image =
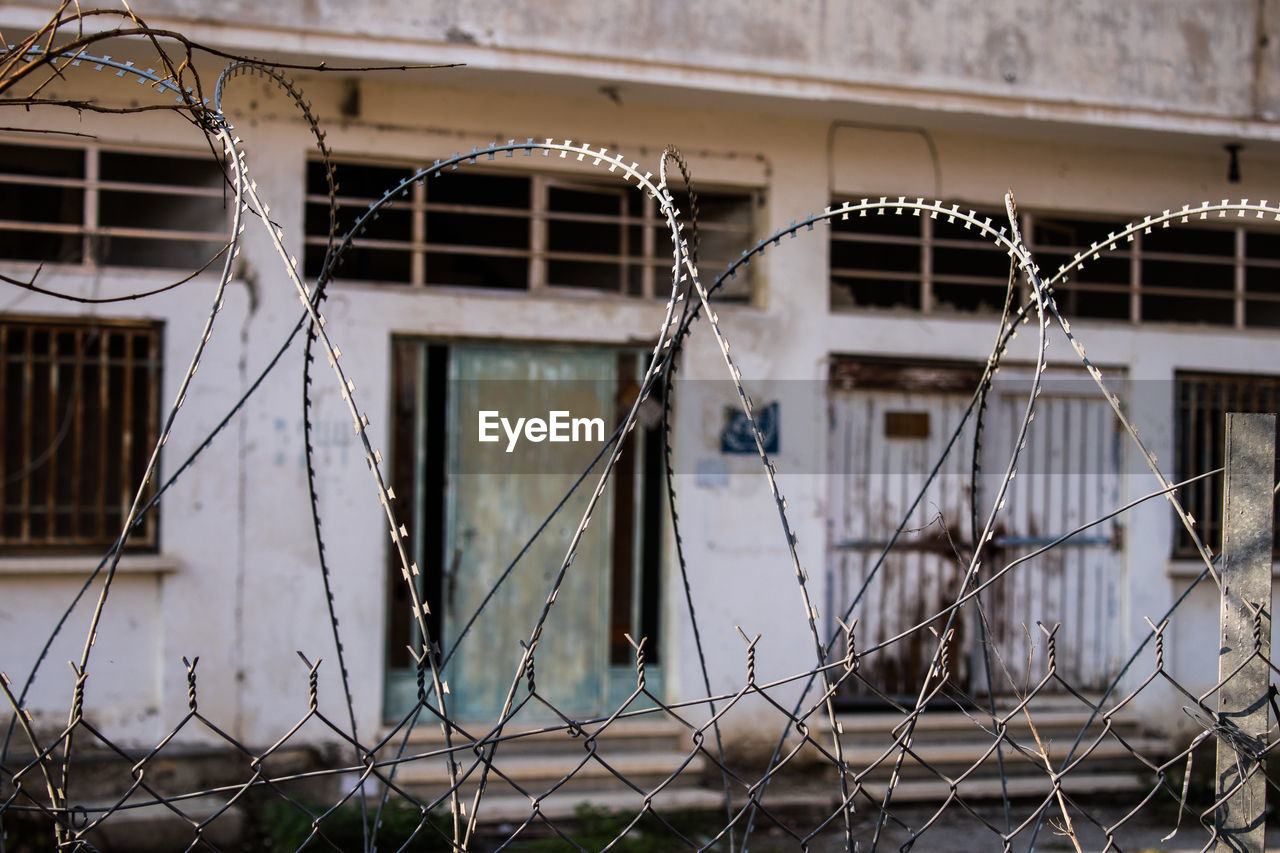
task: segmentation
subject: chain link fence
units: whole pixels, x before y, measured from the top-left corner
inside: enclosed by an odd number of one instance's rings
[[[1141,849],[1262,850],[1269,780],[1264,774],[1276,704],[1269,639],[1274,420],[1247,415],[1228,421],[1223,547],[1201,540],[1172,483],[1143,444],[1124,406],[1057,308],[1054,291],[1078,268],[1137,233],[1211,215],[1280,219],[1280,208],[1265,201],[1188,205],[1121,228],[1045,276],[1021,238],[1011,196],[1004,221],[935,200],[882,198],[835,205],[761,241],[711,280],[697,266],[697,204],[686,163],[668,148],[654,173],[611,152],[573,141],[509,140],[440,160],[391,187],[344,231],[333,211],[322,275],[305,280],[249,173],[243,145],[221,111],[224,85],[240,74],[263,76],[292,98],[328,165],[325,137],[301,93],[276,66],[233,60],[209,95],[184,59],[200,46],[167,36],[154,70],[101,55],[92,37],[71,37],[81,16],[66,6],[48,26],[0,56],[4,90],[36,100],[41,80],[105,70],[171,98],[220,152],[234,206],[227,244],[211,264],[222,276],[176,402],[167,412],[120,536],[75,599],[96,597],[63,727],[33,717],[26,698],[45,655],[22,681],[2,680],[11,715],[0,759],[0,849],[126,849],[143,839],[165,849],[238,849],[255,844],[294,849],[382,850]],[[665,315],[635,403],[575,486],[588,500],[537,613],[524,613],[531,630],[515,660],[494,663],[513,673],[501,711],[480,725],[453,712],[442,666],[449,650],[434,636],[396,506],[336,342],[342,328],[323,319],[326,289],[345,254],[398,197],[440,172],[515,154],[570,158],[656,200],[671,235],[673,274]],[[126,541],[261,383],[261,376],[188,460],[161,482],[155,463],[205,352],[245,228],[260,229],[277,251],[304,313],[279,353],[304,335],[307,395],[315,349],[323,351],[368,462],[416,621],[416,696],[408,713],[375,737],[359,732],[323,546],[309,416],[305,421],[310,498],[337,660],[327,665],[299,653],[296,722],[268,746],[238,741],[232,724],[202,712],[199,659],[186,660],[188,710],[150,747],[119,743],[93,722],[87,691],[95,641]],[[723,282],[784,239],[867,216],[924,216],[956,224],[1009,255],[1009,286],[989,357],[967,408],[900,523],[822,622],[753,402],[713,306]],[[706,695],[675,702],[648,683],[645,638],[631,638],[633,687],[608,713],[585,718],[563,711],[538,683],[539,649],[578,548],[647,398],[661,403],[670,520],[686,595],[690,594],[671,469],[670,422],[679,359],[697,318],[718,346],[760,458],[803,605],[810,647],[789,651],[793,675],[765,681],[756,675],[761,638],[742,634],[742,677],[737,690],[713,692],[691,597],[687,603]],[[1100,684],[1084,682],[1060,663],[1059,640],[1073,625],[1001,626],[998,603],[1031,568],[1141,504],[1170,503],[1201,566],[1175,603]],[[1044,542],[1020,542],[1016,558],[998,546],[1023,448],[1047,420],[1036,421],[1051,333],[1066,338],[1120,428],[1130,453],[1148,465],[1154,489]],[[868,627],[867,600],[909,535],[907,521],[948,459],[964,456],[979,477],[977,447],[996,370],[1020,327],[1039,341],[1008,457],[990,489],[970,491],[967,537],[943,523],[951,579],[937,608]],[[1165,659],[1171,629],[1194,590],[1210,590],[1223,601],[1219,672],[1175,672]],[[325,714],[319,679],[324,665],[340,669],[345,716]],[[1152,694],[1185,712],[1181,730],[1158,730],[1145,718]],[[726,735],[732,721],[747,713],[763,741],[743,750]],[[71,605],[50,634],[74,630]],[[36,276],[8,285],[43,290]],[[336,169],[325,167],[332,200]]]

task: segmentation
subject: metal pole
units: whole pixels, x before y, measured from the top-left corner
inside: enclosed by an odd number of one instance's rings
[[[1267,738],[1271,613],[1275,415],[1227,413],[1225,433],[1226,467],[1223,508],[1222,579],[1217,760],[1215,776],[1217,852],[1264,853],[1266,780],[1258,760]]]

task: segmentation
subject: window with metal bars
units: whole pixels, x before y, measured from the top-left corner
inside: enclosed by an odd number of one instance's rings
[[[413,186],[360,232],[334,272],[338,280],[424,286],[455,286],[540,293],[598,293],[664,298],[670,293],[672,249],[668,228],[655,201],[631,187],[556,176],[465,170],[445,172]],[[753,245],[755,194],[750,191],[698,191],[699,268],[711,277]],[[411,173],[409,167],[342,161],[335,166],[338,195],[337,234],[347,233],[367,208]],[[313,277],[321,273],[330,222],[323,163],[312,161],[307,169],[305,274]],[[726,280],[719,297],[723,301],[749,301],[751,284],[749,268]],[[688,197],[677,192],[674,203],[688,214]]]
[[[0,394],[6,415],[0,423],[0,482],[4,491],[0,518],[0,551],[7,553],[99,553],[116,542],[157,439],[161,369],[161,328],[157,323],[126,323],[104,320],[53,320],[0,317]],[[129,547],[145,551],[157,548],[158,521],[153,509],[130,534]]]
[[[1138,234],[1079,266],[1054,287],[1055,301],[1067,317],[1146,322],[1198,323],[1238,328],[1280,328],[1280,232],[1240,227],[1192,227],[1177,225]],[[830,247],[831,302],[834,308],[897,308],[928,312],[998,312],[1004,299],[1009,260],[994,244],[944,219],[891,211],[833,220]],[[1044,275],[1050,274],[1125,225],[1121,220],[1077,217],[1028,211],[1020,213],[1020,229]],[[1023,303],[1031,296],[1026,281],[1017,282]],[[979,213],[997,223],[1005,220],[1003,214]]]
[[[1008,258],[995,244],[965,232],[963,223],[893,210],[857,214],[831,220],[830,249],[831,298],[833,307],[901,308],[919,311],[998,312],[1006,299]],[[982,214],[998,221],[995,214]]]
[[[1175,432],[1175,465],[1177,478],[1181,480],[1224,466],[1225,416],[1228,412],[1256,413],[1277,411],[1280,400],[1280,376],[1266,376],[1188,372],[1176,373]],[[1195,520],[1199,534],[1210,551],[1215,553],[1221,548],[1223,475],[1218,474],[1183,486],[1179,491],[1179,499]],[[1174,557],[1196,558],[1198,554],[1191,537],[1179,522],[1175,527]],[[1280,516],[1277,517],[1276,533],[1280,534]],[[1280,548],[1273,553],[1280,558]]]
[[[223,173],[218,162],[208,155],[196,156],[141,149],[120,150],[96,146],[31,145],[0,140],[0,260],[27,261],[102,267],[147,267],[195,270],[209,262],[225,246],[227,221]]]

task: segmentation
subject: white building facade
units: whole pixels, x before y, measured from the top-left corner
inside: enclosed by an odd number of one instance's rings
[[[193,2],[133,3],[144,20],[227,51],[314,66],[461,64],[453,68],[297,74],[336,162],[342,217],[352,217],[417,168],[494,143],[550,140],[617,152],[656,176],[665,146],[678,145],[700,195],[704,282],[760,241],[843,202],[939,200],[1001,223],[1011,189],[1024,238],[1047,273],[1127,222],[1206,200],[1274,197],[1280,184],[1280,72],[1273,3],[1220,2],[1047,4],[561,3],[554,10],[473,4],[229,3],[213,14]],[[760,682],[806,674],[817,662],[808,620],[832,637],[966,406],[995,343],[1009,262],[991,241],[910,209],[797,229],[726,282],[717,317],[749,392],[775,416],[776,464],[807,600],[757,456],[726,446],[726,411],[738,402],[710,325],[695,323],[674,388],[673,464],[689,599],[668,520],[658,431],[639,429],[552,608],[536,663],[540,687],[569,715],[608,714],[635,683],[631,638],[647,637],[649,688],[671,704],[707,696],[687,601],[693,601],[713,694],[742,687],[747,637],[762,634],[755,661]],[[393,486],[436,631],[447,645],[596,449],[472,442],[476,410],[544,416],[543,383],[565,389],[564,410],[615,427],[648,363],[670,293],[670,245],[655,201],[590,159],[518,151],[484,158],[410,191],[360,238],[330,287],[322,310]],[[341,718],[343,690],[309,511],[300,335],[242,409],[171,487],[122,560],[99,629],[85,703],[93,719],[122,738],[154,743],[187,708],[187,658],[198,655],[201,711],[244,742],[270,744],[305,711],[307,672],[295,650],[321,666],[321,706]],[[0,307],[6,337],[4,538],[0,580],[2,668],[21,684],[55,622],[118,532],[122,511],[211,311],[217,265],[180,287],[139,300],[86,304],[7,286]],[[1059,289],[1059,304],[1171,481],[1216,466],[1215,421],[1224,406],[1271,408],[1280,382],[1280,233],[1270,221],[1232,216],[1138,234]],[[176,115],[85,113],[7,110],[0,145],[2,273],[55,292],[97,299],[154,290],[199,266],[224,242],[230,201],[204,135]],[[1013,575],[995,612],[1006,675],[986,675],[974,622],[959,634],[953,665],[962,692],[1027,680],[1023,625],[1057,623],[1065,678],[1099,694],[1202,567],[1166,501],[1150,500]],[[414,701],[413,630],[381,507],[340,389],[318,356],[309,396],[321,529],[358,731],[378,732]],[[1018,555],[1159,487],[1060,331],[1052,329],[1042,410],[992,556]],[[161,456],[160,482],[173,475],[264,370],[303,313],[267,232],[252,220],[211,339]],[[271,81],[249,75],[230,80],[223,100],[274,223],[308,278],[319,273],[329,227],[323,169],[303,114]],[[970,430],[853,613],[865,642],[884,640],[953,601],[969,544]],[[479,617],[448,673],[459,716],[484,721],[498,712],[584,503],[574,499]],[[1033,323],[1010,344],[987,414],[982,483],[1005,467],[1037,354]],[[1191,684],[1214,682],[1217,591],[1203,582],[1173,616],[1169,665]],[[26,701],[46,727],[64,721],[97,584],[61,630]],[[50,93],[128,107],[159,95],[86,66],[53,83]],[[895,698],[916,692],[922,651],[892,647],[867,660],[866,676]],[[56,385],[101,369],[101,402],[72,416]],[[47,9],[14,3],[0,11],[6,35],[41,25]],[[1186,493],[1212,536],[1213,499]],[[1152,721],[1181,722],[1151,693]],[[840,700],[855,708],[876,698],[852,687]],[[749,713],[732,722],[746,740],[758,726]],[[207,85],[222,66],[200,60]],[[795,702],[802,681],[777,693]]]

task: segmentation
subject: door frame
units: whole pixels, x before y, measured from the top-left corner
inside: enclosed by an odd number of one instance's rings
[[[452,497],[447,481],[449,461],[437,458],[452,452],[449,433],[465,427],[451,410],[450,393],[439,388],[449,382],[448,354],[461,349],[510,349],[592,353],[616,357],[621,369],[641,376],[650,351],[642,348],[566,342],[537,342],[479,339],[445,339],[424,335],[393,335],[391,343],[391,465],[400,507],[408,510],[411,556],[422,570],[416,581],[431,610],[427,625],[437,645],[443,642],[448,609],[443,597]],[[606,618],[598,642],[604,645],[605,661],[593,707],[614,709],[636,689],[634,655],[628,645],[624,661],[609,641],[619,619],[629,622],[626,630],[634,637],[646,636],[646,690],[659,697],[665,696],[661,653],[665,650],[663,607],[666,555],[669,538],[668,503],[662,475],[661,440],[655,429],[636,426],[621,459],[634,466],[629,475],[632,501],[629,508],[630,548],[610,538],[604,588]],[[403,645],[419,643],[416,626],[401,598],[408,598],[396,555],[389,552],[385,600],[382,717],[390,722],[399,721],[417,702],[416,670]],[[618,548],[629,551],[631,595],[624,614],[615,613],[610,591],[626,561]],[[448,431],[432,440],[445,449],[440,455],[423,450],[422,416],[433,405],[437,423],[442,417]],[[628,468],[623,464],[612,473],[605,511],[611,524],[619,524],[612,492]],[[614,386],[617,393],[638,391],[639,382],[628,382],[629,376],[615,376]],[[416,536],[414,526],[422,527],[423,512],[437,512],[440,523]],[[435,488],[424,482],[423,463],[436,457]],[[423,379],[434,371],[436,399],[429,405]],[[414,397],[407,413],[396,395]],[[594,472],[578,488],[580,494],[594,483]],[[430,350],[442,364],[424,366]],[[606,418],[606,439],[618,420]],[[408,429],[400,421],[407,417],[418,422]],[[423,493],[439,495],[434,503],[423,500]],[[530,534],[543,519],[540,515],[529,526]],[[403,375],[406,370],[416,371],[417,379]]]

